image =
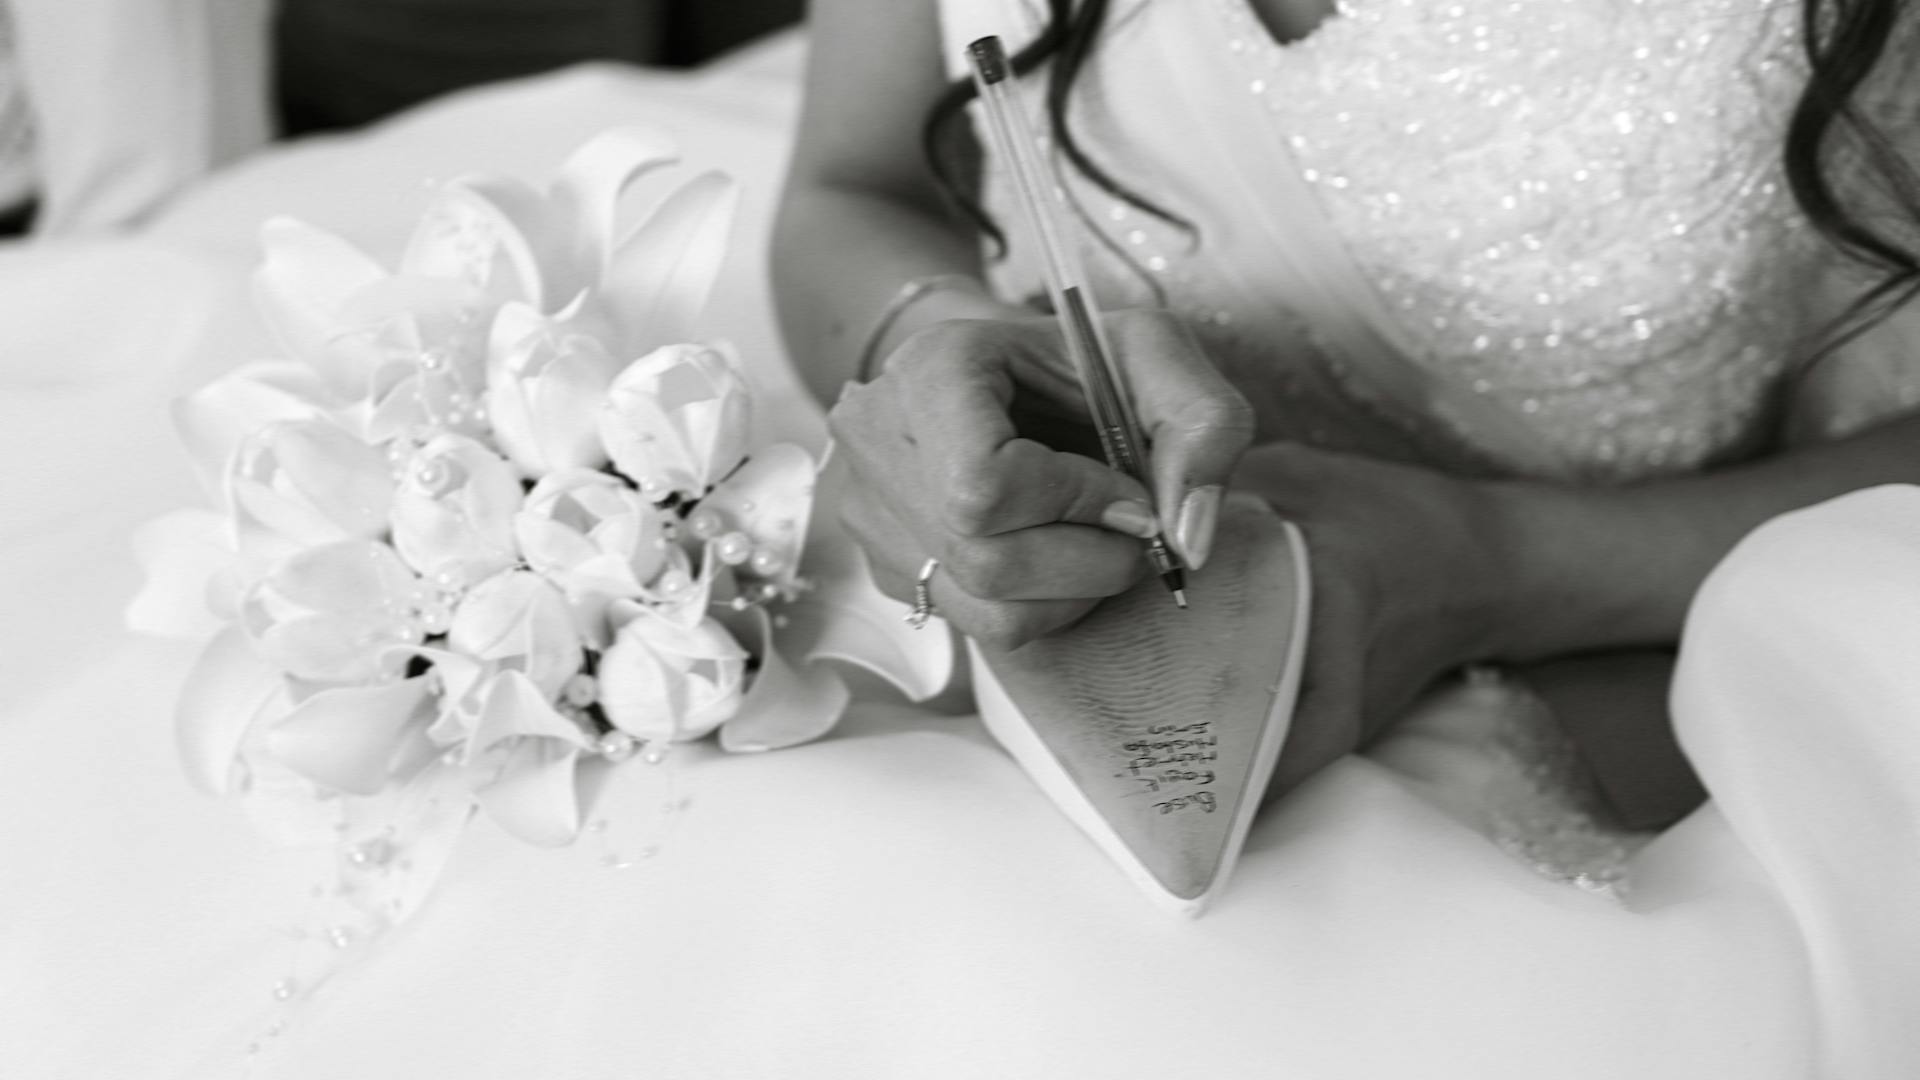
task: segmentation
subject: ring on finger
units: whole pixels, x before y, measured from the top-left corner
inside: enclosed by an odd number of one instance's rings
[[[912,609],[905,617],[905,621],[916,630],[922,628],[934,614],[934,610],[930,590],[930,580],[940,564],[937,558],[929,557],[923,565],[916,579],[914,587],[914,601]]]

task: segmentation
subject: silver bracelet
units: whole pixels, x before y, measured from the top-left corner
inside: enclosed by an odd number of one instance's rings
[[[888,333],[906,310],[928,295],[942,288],[963,287],[977,291],[981,288],[975,277],[960,273],[944,273],[913,278],[907,281],[899,288],[879,315],[864,342],[856,372],[856,381],[862,383],[870,381],[878,373],[875,369],[882,345]]]

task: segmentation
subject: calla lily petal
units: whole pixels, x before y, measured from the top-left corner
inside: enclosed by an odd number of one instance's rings
[[[548,194],[556,220],[567,224],[566,264],[579,276],[552,282],[555,295],[572,295],[596,283],[610,260],[620,194],[638,177],[679,160],[676,146],[662,133],[641,127],[625,127],[602,132],[572,153],[562,165]]]
[[[521,741],[508,752],[498,777],[475,792],[482,809],[508,833],[533,844],[550,847],[561,846],[571,842],[579,832],[582,814],[575,780],[579,751],[570,745],[556,740],[535,738]]]
[[[303,546],[352,537],[373,537],[383,533],[394,487],[382,454],[327,419],[285,420],[271,424],[245,439],[232,460],[228,485],[243,548],[286,541]]]
[[[617,352],[631,357],[671,343],[693,340],[698,336],[696,323],[728,252],[727,238],[739,197],[738,186],[723,174],[712,172],[700,175],[668,196],[613,253],[601,287],[605,302],[617,323]]]
[[[542,697],[555,700],[568,679],[581,670],[582,644],[565,597],[551,584],[530,571],[516,570],[487,579],[469,592],[455,612],[448,638],[450,647],[471,657],[519,670],[538,687]]]
[[[217,500],[225,497],[224,479],[231,457],[249,434],[275,421],[312,419],[323,415],[330,394],[309,365],[292,361],[262,361],[245,365],[172,404],[173,423],[206,491]]]
[[[779,443],[758,450],[701,502],[701,508],[720,515],[724,528],[742,531],[751,541],[756,558],[751,568],[762,577],[784,582],[792,581],[799,565],[811,517],[816,469],[812,456],[797,444]]]
[[[813,663],[797,666],[790,664],[775,646],[769,617],[763,609],[748,612],[755,624],[748,647],[761,661],[737,713],[720,727],[719,738],[724,749],[737,752],[779,749],[811,741],[832,730],[844,713],[852,693],[843,678],[827,664]]]
[[[175,711],[176,734],[179,750],[189,777],[205,790],[222,795],[229,789],[234,762],[246,734],[255,721],[289,706],[282,678],[257,657],[239,626],[231,626],[211,639],[185,680]]]
[[[752,428],[751,391],[735,358],[721,347],[682,344],[662,347],[633,362],[613,380],[599,418],[600,435],[613,462],[651,500],[676,492],[699,499],[713,482],[733,471],[745,455]]]
[[[876,588],[862,549],[845,534],[831,515],[818,515],[813,518],[806,549],[805,575],[814,585],[807,595],[785,609],[789,623],[782,633],[783,647],[790,648],[807,663],[828,658],[854,664],[888,681],[912,701],[925,700],[945,689],[955,670],[952,631],[943,620],[934,620],[918,631],[903,622],[904,606]],[[849,481],[844,471],[822,467],[815,496],[830,505],[837,497],[836,488]]]
[[[127,626],[134,631],[158,636],[205,639],[227,625],[234,612],[214,610],[217,580],[234,569],[235,553],[227,518],[208,510],[184,509],[147,522],[136,528],[132,538],[135,555],[144,573],[143,585],[124,611]]]
[[[499,674],[491,682],[475,728],[468,741],[469,754],[484,753],[503,741],[518,737],[534,737],[555,739],[581,749],[589,748],[592,743],[580,726],[559,713],[550,701],[533,682],[519,672],[509,670]]]
[[[542,267],[559,259],[560,242],[552,238],[551,214],[541,194],[521,181],[504,177],[466,176],[444,185],[430,204],[411,237],[400,264],[402,275],[463,280],[498,301],[521,300],[545,311],[550,297]]]
[[[345,541],[295,552],[255,585],[241,604],[241,621],[265,659],[291,676],[320,683],[390,682],[405,667],[406,647],[417,643],[422,636],[409,611],[419,589],[418,579],[388,546],[370,541]]]
[[[391,516],[394,546],[421,575],[457,584],[474,582],[509,568],[516,560],[512,521],[523,497],[516,472],[510,463],[476,441],[461,435],[443,434],[421,447],[408,462],[393,497]]]
[[[684,553],[668,539],[668,516],[615,477],[592,470],[568,470],[543,477],[528,494],[515,522],[515,537],[528,565],[563,589],[571,600],[590,611],[615,598],[637,598]]]
[[[284,599],[319,612],[344,613],[382,607],[387,602],[406,598],[418,580],[388,545],[370,541],[346,541],[305,550],[283,562],[267,579],[267,584]]]
[[[722,625],[711,619],[685,627],[655,615],[649,608],[621,627],[598,665],[600,702],[613,726],[644,740],[693,740],[708,733],[736,713],[742,694],[747,654]]]
[[[488,381],[486,399],[496,441],[525,475],[538,477],[557,470],[600,467],[608,460],[595,426],[595,418],[609,385],[622,367],[595,337],[572,332],[526,305],[508,303],[496,316],[488,349]]]
[[[264,258],[253,279],[256,306],[280,346],[288,355],[322,365],[333,347],[340,314],[356,293],[389,277],[386,270],[352,244],[335,235],[290,218],[280,217],[267,221],[260,230]],[[329,378],[329,383],[349,394],[356,392],[352,379]],[[323,376],[343,374],[322,369]]]
[[[395,763],[408,738],[430,720],[432,694],[428,679],[421,677],[378,686],[333,688],[316,693],[299,704],[267,733],[267,746],[274,757],[321,786],[353,794],[370,795],[381,791],[392,777]]]

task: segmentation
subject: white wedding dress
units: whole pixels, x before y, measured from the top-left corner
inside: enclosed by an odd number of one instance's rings
[[[1920,784],[1920,489],[1869,491],[1768,525],[1716,572],[1693,609],[1673,704],[1683,740],[1713,799],[1631,857],[1624,899],[1543,877],[1436,803],[1403,767],[1456,754],[1445,737],[1513,701],[1511,688],[1467,686],[1431,702],[1399,754],[1342,760],[1257,821],[1233,883],[1203,920],[1174,922],[1143,901],[967,717],[871,699],[827,740],[775,754],[727,756],[705,745],[615,770],[575,846],[534,850],[477,819],[424,908],[377,943],[343,942],[344,969],[312,995],[286,981],[310,901],[234,807],[194,793],[174,759],[170,706],[195,649],[124,634],[117,612],[137,583],[128,538],[138,522],[196,497],[163,415],[166,399],[267,348],[244,300],[258,222],[290,212],[391,257],[420,207],[420,181],[480,169],[538,178],[600,126],[640,121],[675,129],[693,162],[730,169],[747,184],[741,233],[708,322],[754,363],[770,437],[819,438],[818,419],[781,363],[767,303],[762,249],[797,85],[791,46],[686,77],[594,67],[454,98],[364,134],[286,147],[215,178],[130,239],[0,251],[0,451],[15,465],[0,482],[0,708],[0,1075],[26,1077],[938,1078],[1211,1075],[1220,1077],[1895,1078],[1920,1072],[1909,1019],[1920,1004]],[[1522,472],[1521,448],[1564,462],[1602,457],[1569,398],[1526,406],[1512,358],[1490,363],[1487,392],[1448,381],[1444,334],[1428,355],[1354,349],[1384,325],[1309,306],[1298,332],[1356,366],[1305,389],[1377,420],[1380,442],[1442,446]],[[1620,257],[1609,297],[1642,289],[1665,302],[1620,382],[1622,471],[1689,466],[1736,445],[1772,371],[1742,349],[1772,333],[1768,303],[1728,316],[1736,376],[1686,370],[1685,334],[1666,339],[1675,296],[1643,259]],[[1409,51],[1424,17],[1399,0],[1365,0],[1302,47],[1249,46],[1244,9],[1210,2],[1147,7],[1196,15],[1184,32],[1218,34],[1219,62],[1189,76],[1241,81],[1240,64],[1300,65],[1284,78],[1355,87],[1364,29],[1395,19]],[[1363,181],[1328,162],[1314,167],[1325,221],[1358,267],[1398,257],[1404,235],[1371,219]],[[1790,14],[1780,2],[1713,5],[1570,0],[1556,9],[1642,13],[1760,36]],[[1718,303],[1769,277],[1758,254],[1799,249],[1778,200],[1737,204],[1757,248]],[[1502,409],[1511,441],[1475,446],[1476,425],[1409,427],[1409,387],[1479,417]],[[1412,146],[1393,155],[1403,201],[1429,191]],[[1461,0],[1456,29],[1469,27],[1504,4]],[[1419,378],[1385,379],[1391,356],[1422,356]],[[1214,325],[1241,329],[1251,302],[1214,309]],[[1860,361],[1838,385],[1897,370]],[[1253,153],[1249,142],[1212,141],[1208,153]]]

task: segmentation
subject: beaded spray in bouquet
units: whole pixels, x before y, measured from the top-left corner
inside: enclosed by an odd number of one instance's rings
[[[128,612],[137,630],[213,635],[181,691],[179,741],[190,775],[213,792],[239,793],[284,842],[317,858],[314,923],[278,997],[301,997],[351,951],[418,908],[476,809],[511,834],[539,845],[568,845],[583,829],[589,773],[662,759],[671,744],[717,733],[727,750],[773,749],[821,736],[840,718],[850,691],[828,658],[867,666],[916,698],[935,693],[947,678],[947,638],[906,632],[894,603],[873,591],[849,544],[806,544],[817,470],[812,455],[794,444],[753,445],[751,389],[727,347],[688,342],[723,259],[736,190],[717,172],[681,183],[624,233],[618,208],[630,184],[676,160],[657,135],[623,128],[593,139],[564,163],[547,192],[505,178],[467,177],[438,187],[393,273],[337,237],[284,218],[265,225],[256,300],[286,358],[246,365],[178,403],[178,427],[220,511],[184,510],[149,524],[137,539],[149,581]]]

